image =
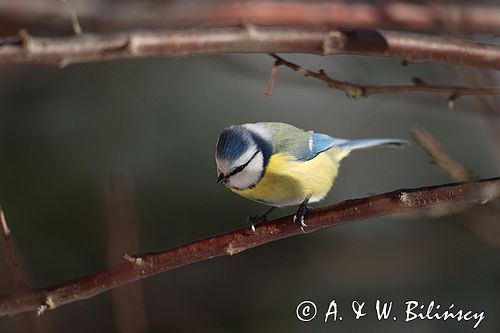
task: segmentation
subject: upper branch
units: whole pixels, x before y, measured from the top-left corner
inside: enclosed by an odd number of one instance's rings
[[[306,53],[324,55],[344,54],[395,57],[410,62],[427,62],[431,61],[496,69],[500,69],[500,45],[476,42],[465,39],[398,32],[371,30],[361,30],[347,31],[343,30],[325,31],[321,29],[297,28],[269,28],[246,26],[238,28],[220,28],[191,30],[148,31],[107,34],[93,34],[85,33],[80,35],[64,37],[37,37],[29,35],[26,31],[22,31],[19,36],[0,39],[0,64],[24,63],[49,64],[64,66],[71,63],[101,61],[131,57],[162,56],[176,57],[197,54],[232,53]]]
[[[65,304],[92,297],[107,290],[163,272],[201,261],[225,255],[233,255],[248,249],[291,236],[302,234],[300,226],[292,222],[292,217],[288,216],[257,226],[255,234],[249,227],[200,240],[162,252],[145,254],[141,256],[129,257],[127,261],[103,271],[40,290],[32,290],[7,296],[0,297],[0,315],[11,315],[21,312],[37,310],[41,313],[46,310]],[[407,212],[447,205],[465,205],[475,203],[483,204],[500,197],[500,177],[473,182],[451,184],[411,189],[402,189],[375,196],[345,201],[325,208],[311,210],[307,216],[307,233],[327,227],[390,214]]]
[[[403,30],[462,33],[483,32],[496,33],[500,32],[500,8],[496,6],[487,6],[475,4],[446,3],[418,4],[388,1],[371,3],[361,3],[342,1],[298,1],[288,0],[282,1],[264,0],[242,1],[184,1],[154,2],[120,1],[116,3],[99,0],[73,0],[70,4],[84,27],[96,29],[168,28],[239,26],[246,24],[269,26],[319,26],[369,29],[378,28]],[[68,27],[68,10],[57,1],[44,0],[0,0],[0,17],[19,26]]]

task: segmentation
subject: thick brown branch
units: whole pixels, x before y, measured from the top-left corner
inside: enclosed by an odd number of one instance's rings
[[[350,54],[355,55],[394,57],[410,62],[426,62],[430,61],[473,66],[500,70],[500,45],[475,42],[464,39],[375,30],[335,31],[326,32],[321,29],[289,28],[267,28],[247,26],[240,28],[222,28],[198,30],[149,31],[108,34],[86,34],[64,37],[37,37],[29,35],[23,30],[18,37],[0,39],[0,64],[27,63],[58,65],[62,66],[73,63],[111,60],[123,58],[155,56],[164,56],[173,57],[197,54],[244,53],[306,53],[322,55]]]
[[[234,26],[244,24],[272,26],[318,26],[354,28],[375,28],[417,30],[422,31],[447,31],[456,33],[481,32],[498,33],[500,29],[500,8],[496,6],[487,6],[475,4],[446,3],[436,2],[425,4],[414,4],[402,2],[389,2],[361,3],[342,1],[282,1],[264,0],[242,1],[171,1],[167,2],[127,1],[112,2],[99,0],[74,0],[70,2],[83,26],[92,29],[174,28]],[[21,25],[64,27],[68,26],[68,14],[58,1],[44,0],[0,0],[0,18]]]
[[[186,265],[220,256],[233,255],[245,250],[274,241],[302,234],[300,226],[292,222],[292,216],[287,216],[258,226],[254,234],[250,228],[245,228],[200,240],[162,252],[145,254],[103,271],[44,289],[29,291],[0,298],[0,315],[8,315],[39,309],[51,309],[61,305],[92,297],[107,290],[163,272],[169,271]],[[423,209],[453,205],[483,204],[500,197],[500,177],[467,183],[459,183],[412,189],[403,189],[375,196],[345,201],[325,208],[310,211],[306,218],[308,227],[304,230],[308,233],[327,227],[390,214],[409,212]]]
[[[430,85],[418,78],[413,78],[413,85],[365,85],[344,81],[337,80],[330,77],[322,70],[318,72],[312,71],[290,62],[275,54],[270,54],[276,60],[272,68],[282,65],[302,74],[307,77],[312,77],[326,83],[330,88],[338,90],[344,91],[347,97],[354,98],[366,97],[370,95],[399,93],[412,92],[427,92],[449,94],[449,100],[453,99],[455,102],[460,96],[475,95],[500,95],[500,88],[476,88],[460,86],[444,86]]]

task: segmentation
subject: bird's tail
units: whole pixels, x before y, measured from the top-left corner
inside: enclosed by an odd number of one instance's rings
[[[397,147],[407,145],[409,144],[409,141],[398,139],[362,139],[360,140],[351,140],[340,143],[337,147],[350,151],[358,149],[380,146],[395,146]]]

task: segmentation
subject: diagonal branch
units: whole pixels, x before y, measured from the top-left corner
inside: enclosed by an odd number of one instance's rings
[[[65,304],[89,298],[116,287],[160,273],[219,256],[234,255],[242,251],[274,241],[302,234],[300,226],[292,222],[292,217],[288,216],[258,226],[254,234],[249,227],[210,237],[158,253],[150,253],[134,257],[109,269],[46,288],[0,297],[0,315],[11,315],[22,312],[38,310],[41,312]],[[455,205],[483,204],[500,197],[500,177],[473,182],[442,185],[412,189],[403,189],[365,198],[349,200],[327,207],[308,212],[306,234],[323,228],[385,215],[416,211],[422,209]]]
[[[402,59],[407,62],[437,62],[478,67],[490,69],[500,69],[500,45],[477,42],[465,39],[400,32],[372,30],[340,30],[326,31],[321,28],[283,27],[266,27],[244,26],[245,27],[151,31],[140,31],[106,34],[84,34],[62,37],[38,37],[30,35],[24,30],[17,36],[0,38],[0,64],[49,64],[63,67],[73,63],[105,61],[126,58],[160,56],[175,57],[200,54],[257,53],[305,53],[323,55],[335,55],[342,54],[391,57]]]
[[[487,96],[490,95],[500,95],[500,88],[478,88],[459,86],[445,86],[429,85],[419,78],[413,78],[413,85],[363,85],[350,82],[337,80],[330,77],[322,70],[317,72],[309,70],[286,60],[275,54],[269,54],[276,60],[273,66],[273,71],[280,66],[285,66],[295,71],[303,74],[307,77],[312,77],[326,83],[330,88],[338,90],[344,91],[347,97],[357,99],[355,98],[366,97],[371,95],[413,92],[428,92],[445,94],[449,95],[448,101],[450,106],[460,97],[470,95],[474,96],[481,95]],[[273,87],[271,82],[275,79],[275,75],[271,75],[268,87]],[[266,93],[270,92],[267,88]]]
[[[418,142],[430,157],[432,162],[443,171],[450,176],[450,178],[456,181],[470,181],[475,178],[471,171],[466,168],[450,156],[443,148],[439,141],[434,138],[428,131],[421,127],[416,127],[411,130],[411,134],[414,140]]]

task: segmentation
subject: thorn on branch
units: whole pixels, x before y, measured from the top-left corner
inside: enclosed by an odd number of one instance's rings
[[[448,102],[447,102],[449,110],[453,110],[456,104],[456,102],[461,95],[457,93],[452,93],[448,98]]]
[[[125,253],[123,256],[123,258],[129,262],[133,263],[135,265],[139,266],[143,266],[145,263],[144,259],[140,257],[135,257]]]
[[[41,305],[40,305],[37,310],[36,315],[38,317],[42,316],[48,308],[48,307],[45,303]]]
[[[37,316],[39,317],[44,314],[47,310],[51,310],[55,308],[56,307],[54,302],[51,296],[49,295],[50,296],[46,296],[45,300],[42,303],[38,308],[37,311]]]
[[[320,69],[319,72],[319,73],[323,78],[324,79],[328,80],[328,76],[325,71],[324,69]]]
[[[78,36],[82,34],[82,29],[77,15],[76,12],[73,7],[68,1],[69,0],[59,0],[61,1],[63,5],[65,5],[69,13],[74,34]]]
[[[4,213],[3,209],[0,206],[0,218],[2,230],[4,238],[5,239],[10,237],[10,230],[7,224]]]

